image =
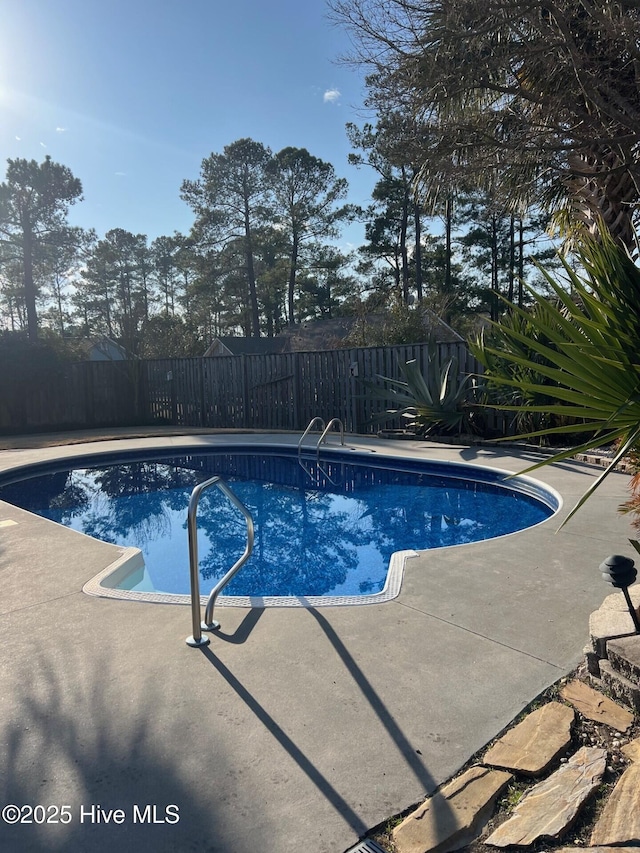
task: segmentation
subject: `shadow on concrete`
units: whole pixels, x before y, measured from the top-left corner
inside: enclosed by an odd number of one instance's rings
[[[285,750],[303,772],[342,817],[355,833],[360,837],[364,835],[368,828],[364,822],[331,783],[316,767],[291,738],[244,686],[239,680],[214,654],[209,647],[201,647],[200,651],[249,709]]]
[[[354,809],[302,751],[293,740],[238,679],[219,659],[210,648],[205,646],[199,650],[262,724],[286,751],[310,780],[360,838],[364,837],[372,827],[366,825]],[[368,703],[395,744],[412,772],[429,795],[436,789],[436,782],[382,700],[355,661],[327,619],[314,608],[307,608],[337,653]],[[243,638],[232,642],[243,642],[264,610],[260,610],[252,618],[250,613],[236,631]],[[448,804],[444,801],[433,817],[435,828],[442,821],[446,822]],[[361,756],[364,770],[367,759]],[[216,631],[216,637],[223,637]]]
[[[308,612],[312,615],[321,628],[360,690],[366,700],[397,747],[412,772],[424,788],[427,794],[432,793],[436,786],[434,779],[378,694],[368,680],[328,620],[316,608],[308,608]]]
[[[0,851],[90,853],[173,853],[180,850],[202,853],[237,853],[231,841],[221,842],[218,831],[225,823],[213,799],[199,800],[180,778],[177,765],[180,745],[179,713],[166,731],[154,723],[154,709],[160,699],[159,689],[148,678],[127,693],[127,684],[104,655],[81,671],[80,652],[29,659],[16,677],[13,694],[3,702],[0,719],[3,748],[0,760],[0,805],[22,807],[22,821],[11,825],[12,808],[0,820]],[[125,821],[116,825],[114,812],[108,823],[109,810],[122,809]],[[29,810],[39,804],[46,809]],[[224,760],[218,751],[216,762]]]
[[[486,443],[466,446],[460,450],[460,458],[466,461],[475,460],[479,458],[494,458],[499,459],[504,458],[506,452],[513,457],[521,460],[532,465],[541,462],[545,459],[553,455],[547,448],[542,448],[538,449],[524,446],[520,447],[501,445],[500,441],[494,444]]]
[[[308,611],[317,622],[355,682],[366,700],[395,744],[413,774],[423,786],[426,796],[432,795],[437,786],[435,780],[420,758],[418,754],[384,703],[358,665],[328,620],[316,608],[308,608]],[[435,830],[450,830],[450,822],[447,818],[451,811],[447,801],[436,794],[433,799],[439,801],[439,808],[432,811],[422,820]]]
[[[528,467],[539,464],[552,457],[561,448],[542,448],[538,450],[530,448],[519,448],[511,446],[502,446],[497,442],[495,445],[487,444],[466,447],[460,451],[460,457],[463,461],[472,462],[480,458],[485,459],[489,458],[494,459],[498,463],[504,463],[505,453],[526,463]],[[555,468],[571,472],[572,474],[593,477],[593,471],[603,471],[605,467],[569,458],[561,462],[553,463]],[[531,473],[531,476],[543,476],[544,467]]]
[[[244,643],[249,637],[264,612],[264,608],[251,607],[244,619],[232,634],[225,633],[220,629],[216,630],[214,636],[218,639],[230,644],[239,645]]]

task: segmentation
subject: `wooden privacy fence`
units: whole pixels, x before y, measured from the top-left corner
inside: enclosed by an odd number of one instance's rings
[[[303,430],[313,417],[340,418],[348,432],[371,433],[380,427],[374,416],[386,409],[385,402],[368,395],[366,381],[376,381],[377,374],[400,379],[399,365],[416,358],[424,372],[427,368],[428,344],[262,355],[168,359],[145,361],[83,362],[52,367],[45,375],[13,376],[9,364],[0,373],[0,433],[32,432],[59,429],[161,424],[188,427]],[[478,373],[481,368],[462,343],[439,344],[441,360],[455,354],[461,375]]]

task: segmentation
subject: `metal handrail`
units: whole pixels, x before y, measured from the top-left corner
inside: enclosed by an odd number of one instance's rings
[[[298,443],[298,459],[300,460],[302,449],[302,447],[304,440],[312,429],[318,423],[321,425],[320,430],[325,430],[325,422],[323,418],[316,416],[309,423]]]
[[[344,426],[340,418],[334,417],[329,422],[324,429],[317,443],[316,452],[317,464],[320,465],[319,458],[320,450],[320,446],[324,440],[325,440],[333,425],[338,425],[340,430],[340,442],[343,447],[344,445]]]
[[[187,644],[194,647],[208,645],[210,641],[208,637],[202,637],[202,630],[213,630],[219,627],[219,623],[212,619],[213,610],[217,596],[251,555],[254,541],[254,526],[253,519],[249,511],[220,477],[216,476],[197,485],[193,490],[189,501],[188,516],[188,529],[192,622],[193,634],[186,639]],[[201,622],[197,536],[197,510],[201,494],[214,484],[244,516],[247,527],[247,544],[242,555],[211,591],[205,609],[205,619]]]
[[[340,431],[340,443],[344,446],[344,427],[342,422],[339,418],[335,417],[330,420],[327,425],[321,416],[316,416],[311,420],[300,439],[298,445],[298,461],[300,465],[310,478],[314,479],[311,471],[302,460],[302,446],[305,438],[317,423],[320,424],[321,435],[316,445],[316,465],[328,481],[335,485],[334,481],[327,470],[323,467],[320,461],[320,446],[334,425],[339,425]]]

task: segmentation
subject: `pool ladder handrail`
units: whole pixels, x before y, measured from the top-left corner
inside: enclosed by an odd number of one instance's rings
[[[217,475],[195,486],[189,499],[188,518],[188,530],[191,600],[192,626],[193,634],[185,639],[189,646],[198,647],[210,644],[210,638],[202,636],[202,631],[212,631],[220,627],[220,623],[213,619],[213,609],[218,595],[252,554],[254,540],[254,524],[251,514],[226,483]],[[197,511],[201,494],[214,484],[244,516],[247,528],[247,543],[243,554],[213,588],[206,603],[204,620],[201,622],[201,615],[197,537]]]
[[[304,440],[318,422],[320,425],[321,434],[316,445],[316,464],[317,468],[331,483],[336,485],[326,469],[320,464],[320,445],[325,441],[333,426],[338,425],[340,433],[340,444],[344,447],[344,426],[341,420],[337,417],[331,418],[327,425],[322,417],[316,416],[311,420],[300,439],[298,445],[298,461],[300,465],[311,478],[312,474],[302,460],[302,447]]]

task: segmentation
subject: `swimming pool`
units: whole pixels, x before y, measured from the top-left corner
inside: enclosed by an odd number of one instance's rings
[[[87,585],[88,593],[174,602],[185,600],[189,587],[186,511],[190,491],[199,482],[216,474],[224,478],[254,516],[256,531],[254,554],[219,598],[219,603],[367,603],[394,597],[400,589],[402,558],[416,551],[467,543],[512,533],[544,521],[560,507],[558,495],[533,479],[520,477],[508,480],[505,472],[458,463],[412,461],[339,450],[324,450],[320,469],[313,453],[300,464],[293,448],[267,449],[239,445],[205,453],[182,452],[169,457],[166,450],[83,459],[30,471],[30,478],[0,479],[0,498],[100,539],[142,551],[115,570]],[[215,489],[203,495],[198,515],[201,590],[205,595],[244,550],[244,521]]]

